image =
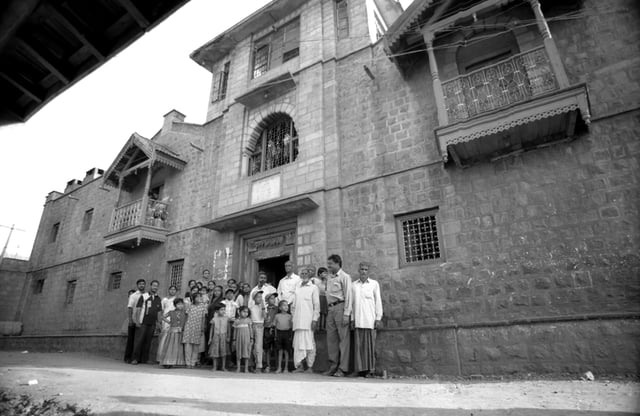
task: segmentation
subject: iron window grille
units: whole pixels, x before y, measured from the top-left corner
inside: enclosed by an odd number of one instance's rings
[[[178,260],[169,262],[169,281],[170,286],[175,286],[179,292],[181,288],[182,277],[183,273],[184,260]]]
[[[338,39],[343,39],[349,37],[349,28],[348,7],[347,0],[336,0],[336,11],[337,31]]]
[[[439,238],[437,218],[437,210],[429,210],[396,217],[396,224],[398,232],[398,240],[400,251],[399,255],[400,259],[400,266],[429,263],[439,260],[442,256],[442,252]]]
[[[253,78],[257,78],[273,68],[299,55],[300,31],[300,19],[296,18],[255,42],[253,49],[253,69],[252,74]]]
[[[292,162],[296,160],[299,152],[298,145],[298,136],[292,119],[288,116],[282,115],[268,125],[261,133],[257,141],[249,160],[249,176],[281,166]]]
[[[73,303],[75,291],[77,283],[77,280],[72,280],[67,282],[67,287],[66,291],[65,304],[69,305]]]
[[[94,211],[94,209],[88,209],[90,210],[86,210],[84,214],[82,227],[82,231],[88,231],[90,228],[92,223],[92,219]]]
[[[115,290],[120,289],[121,285],[122,276],[122,272],[115,272],[110,274],[109,279],[108,290]]]

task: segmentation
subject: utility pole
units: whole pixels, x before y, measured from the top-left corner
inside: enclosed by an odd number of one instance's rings
[[[24,230],[15,228],[15,224],[11,224],[13,225],[10,227],[4,225],[0,225],[0,227],[9,228],[10,228],[9,234],[7,238],[4,246],[0,255],[0,264],[1,264],[5,256],[8,245],[11,237],[14,230],[19,231],[26,231]]]

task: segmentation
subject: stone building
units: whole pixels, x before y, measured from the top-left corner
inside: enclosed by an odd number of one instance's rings
[[[633,0],[579,1],[415,1],[404,11],[392,0],[275,0],[193,52],[191,58],[213,74],[206,123],[190,125],[179,111],[168,112],[161,129],[152,139],[133,134],[102,176],[92,169],[83,181],[70,181],[65,192],[48,195],[23,294],[22,320],[25,335],[50,335],[57,345],[68,335],[98,350],[123,343],[119,332],[125,313],[126,292],[139,277],[160,280],[162,288],[200,278],[207,269],[215,280],[233,278],[254,283],[258,269],[266,270],[273,284],[283,275],[284,260],[319,268],[332,252],[344,257],[344,269],[355,277],[358,262],[370,261],[373,276],[381,282],[385,315],[378,339],[379,368],[398,374],[454,374],[583,371],[638,372],[640,243],[638,167],[639,70],[638,47],[640,8]]]

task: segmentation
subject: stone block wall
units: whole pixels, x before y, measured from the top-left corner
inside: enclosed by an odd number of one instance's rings
[[[0,321],[15,321],[19,306],[21,290],[26,280],[28,267],[28,261],[24,260],[5,257],[0,263],[0,297],[4,300],[0,305]]]

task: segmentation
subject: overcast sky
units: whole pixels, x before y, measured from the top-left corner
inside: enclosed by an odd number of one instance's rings
[[[203,123],[205,119],[211,78],[211,74],[188,57],[190,53],[217,35],[264,5],[269,0],[244,0],[229,2],[206,0],[192,0],[175,13],[119,54],[48,104],[26,123],[0,127],[0,186],[3,197],[0,206],[0,251],[5,243],[11,224],[25,231],[14,231],[6,254],[11,257],[28,257],[35,238],[46,195],[52,190],[63,192],[67,181],[73,179],[83,179],[86,171],[93,167],[107,169],[133,131],[149,138],[161,128],[163,115],[174,108],[186,115],[186,122]]]

